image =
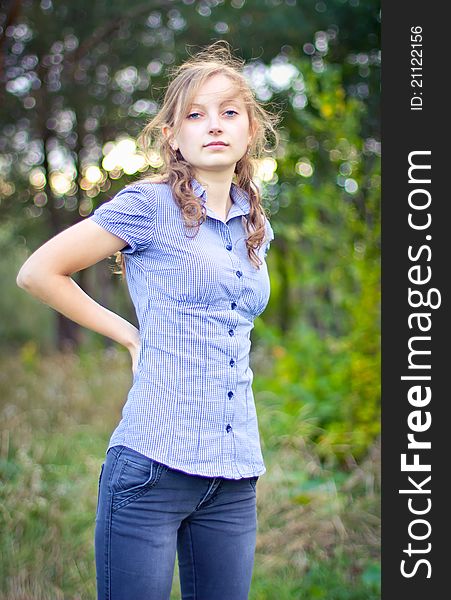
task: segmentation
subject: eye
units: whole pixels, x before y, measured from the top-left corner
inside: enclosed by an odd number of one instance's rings
[[[199,115],[199,113],[197,112],[192,112],[194,113],[190,113],[187,117],[189,119],[194,115]]]
[[[237,114],[238,114],[237,111],[236,111],[232,109],[228,109],[228,110],[224,112],[229,113],[231,112]]]

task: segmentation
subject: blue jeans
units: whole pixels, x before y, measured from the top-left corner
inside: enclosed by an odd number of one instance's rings
[[[95,555],[98,600],[169,600],[174,573],[175,559],[177,550],[182,600],[247,600],[250,589],[257,531],[256,496],[257,476],[235,480],[218,477],[207,477],[188,474],[168,467],[124,446],[115,446],[109,449],[100,471],[95,533]]]

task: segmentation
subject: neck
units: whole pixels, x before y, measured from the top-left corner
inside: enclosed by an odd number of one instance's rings
[[[196,172],[194,176],[197,181],[206,189],[206,203],[212,210],[220,215],[226,215],[232,204],[232,200],[230,195],[230,191],[233,177],[233,172],[225,174],[223,173],[218,174],[209,172],[205,173]]]

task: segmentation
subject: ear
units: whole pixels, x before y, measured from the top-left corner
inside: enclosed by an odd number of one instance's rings
[[[162,133],[163,135],[169,143],[170,145],[173,150],[177,150],[178,149],[178,145],[176,142],[173,138],[173,132],[171,127],[167,125],[163,125],[162,128]]]

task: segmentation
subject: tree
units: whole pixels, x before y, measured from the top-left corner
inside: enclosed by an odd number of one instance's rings
[[[1,69],[0,147],[3,155],[0,164],[1,218],[12,220],[31,248],[92,212],[97,203],[114,194],[141,167],[130,140],[123,139],[121,149],[130,148],[128,158],[105,168],[105,154],[116,149],[121,136],[133,138],[145,122],[158,109],[159,97],[165,90],[167,67],[186,58],[186,51],[223,37],[248,61],[247,74],[259,98],[284,109],[284,140],[271,173],[260,180],[276,225],[277,240],[273,242],[272,259],[277,272],[269,318],[287,333],[299,320],[307,320],[318,332],[339,335],[349,328],[349,301],[359,290],[361,275],[354,263],[356,247],[366,267],[371,267],[378,254],[379,84],[379,3],[337,0],[326,4],[312,0],[282,4],[278,0],[220,3],[155,1],[150,3],[123,1],[70,4],[16,0],[0,15],[3,26]],[[58,314],[58,347],[77,343],[77,325]],[[79,285],[88,286],[84,270],[77,275]]]

